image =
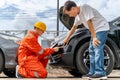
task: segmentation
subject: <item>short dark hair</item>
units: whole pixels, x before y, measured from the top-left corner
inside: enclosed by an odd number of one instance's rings
[[[73,1],[67,0],[69,1],[66,1],[63,8],[63,13],[65,10],[70,11],[72,7],[76,7],[77,6],[75,2]]]

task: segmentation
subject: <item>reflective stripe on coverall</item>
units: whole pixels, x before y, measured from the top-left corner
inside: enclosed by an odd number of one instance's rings
[[[18,49],[18,65],[19,63],[18,73],[24,77],[29,78],[39,77],[42,78],[46,78],[47,76],[46,66],[48,62],[48,56],[54,52],[54,49],[52,48],[47,48],[43,49],[41,45],[40,45],[38,41],[38,37],[37,33],[33,32],[35,31],[30,30],[26,36],[21,40],[20,45]]]

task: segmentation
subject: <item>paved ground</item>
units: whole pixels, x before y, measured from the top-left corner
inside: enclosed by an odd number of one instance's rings
[[[76,78],[69,74],[67,71],[59,69],[54,69],[50,71],[49,70],[48,77],[46,79],[32,78],[27,79],[25,78],[23,79],[11,78],[6,77],[3,73],[1,74],[0,75],[0,80],[87,80],[89,79]],[[108,74],[108,79],[106,80],[120,80],[120,70],[113,70],[111,74],[109,76]]]

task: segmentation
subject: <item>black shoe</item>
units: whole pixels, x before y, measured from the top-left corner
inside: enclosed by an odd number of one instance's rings
[[[107,80],[107,76],[95,74],[91,76],[88,78],[93,79],[98,79],[103,80]]]
[[[16,77],[19,78],[26,78],[21,75],[21,74],[17,73]]]
[[[83,75],[82,78],[88,78],[93,75],[87,74],[85,75]]]

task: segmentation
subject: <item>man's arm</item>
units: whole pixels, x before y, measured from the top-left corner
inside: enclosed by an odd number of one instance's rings
[[[97,38],[96,35],[92,22],[91,18],[90,20],[87,21],[89,29],[91,33],[92,39],[93,37],[93,46],[97,46],[101,43],[100,42]]]
[[[66,44],[67,44],[70,38],[70,37],[75,31],[77,27],[78,26],[73,25],[73,26],[69,32],[68,33],[66,37],[63,41],[64,46]]]
[[[96,38],[96,34],[92,23],[92,20],[91,19],[87,21],[89,29],[91,33],[92,38]]]

